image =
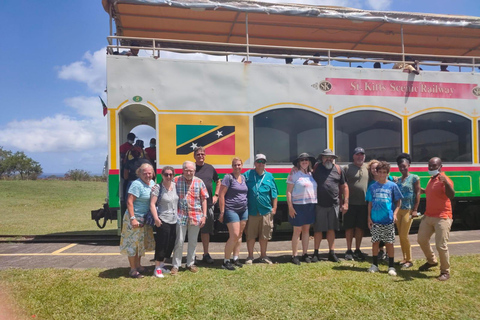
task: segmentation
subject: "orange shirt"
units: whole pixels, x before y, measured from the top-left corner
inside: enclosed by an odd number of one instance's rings
[[[427,216],[439,218],[448,218],[452,219],[452,208],[450,199],[447,196],[445,190],[445,185],[439,179],[439,175],[444,175],[453,188],[453,183],[451,179],[445,176],[446,175],[442,172],[434,178],[431,178],[428,183],[425,191],[426,199],[426,210],[425,215]]]

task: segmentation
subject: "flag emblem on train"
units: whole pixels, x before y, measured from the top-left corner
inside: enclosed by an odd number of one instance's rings
[[[235,126],[202,125],[176,125],[176,155],[183,155],[192,153],[196,147],[201,146],[205,147],[207,155],[235,155]]]

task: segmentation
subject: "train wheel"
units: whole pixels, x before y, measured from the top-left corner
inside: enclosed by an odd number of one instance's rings
[[[480,205],[469,205],[462,213],[462,220],[463,224],[466,228],[473,229],[480,229]]]

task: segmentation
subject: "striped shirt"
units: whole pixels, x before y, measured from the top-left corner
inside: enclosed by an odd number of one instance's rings
[[[294,186],[291,194],[292,204],[304,204],[317,203],[317,184],[313,177],[311,173],[304,173],[299,170],[294,173],[290,173],[287,179],[287,184],[293,184]]]
[[[177,193],[179,197],[178,208],[178,218],[177,223],[184,226],[188,224],[199,226],[202,222],[200,220],[204,214],[202,207],[202,202],[209,197],[207,189],[204,183],[201,179],[194,177],[191,183],[188,183],[183,176],[177,176],[175,179]]]

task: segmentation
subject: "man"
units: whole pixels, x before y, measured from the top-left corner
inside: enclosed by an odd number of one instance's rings
[[[441,281],[447,281],[450,277],[450,267],[448,245],[449,234],[452,223],[452,207],[451,202],[455,194],[453,182],[441,171],[442,167],[442,162],[440,158],[434,157],[429,160],[428,165],[428,173],[432,176],[429,181],[425,190],[426,200],[426,207],[425,216],[421,221],[417,235],[417,239],[420,246],[427,259],[426,263],[419,267],[419,271],[426,271],[438,265],[435,255],[431,248],[429,241],[433,233],[436,233],[435,240],[436,246],[440,259],[440,275],[436,278]]]
[[[273,175],[265,170],[266,162],[266,156],[263,154],[257,154],[255,158],[255,168],[244,173],[245,179],[248,189],[248,210],[249,218],[248,218],[246,235],[248,255],[245,264],[250,265],[253,263],[253,251],[256,238],[258,238],[261,253],[260,262],[272,265],[272,261],[266,256],[268,242],[271,238],[273,229],[273,217],[276,213],[277,207],[277,187]]]
[[[210,235],[213,234],[214,228],[214,207],[218,200],[218,196],[221,184],[221,182],[216,171],[212,165],[205,163],[206,154],[204,147],[197,147],[194,151],[195,164],[196,166],[195,176],[203,181],[208,191],[209,196],[207,202],[207,215],[205,225],[201,230],[201,238],[204,252],[202,261],[209,264],[213,264],[214,262],[209,253],[209,249]],[[214,181],[216,184],[215,193],[212,192],[213,186]]]
[[[328,260],[334,262],[339,261],[334,251],[335,231],[339,229],[339,208],[341,204],[341,211],[345,213],[348,209],[349,191],[345,179],[344,173],[338,165],[334,164],[334,160],[338,157],[329,149],[325,149],[319,156],[320,163],[316,166],[313,173],[313,177],[317,183],[317,197],[318,201],[316,207],[316,217],[314,227],[314,254],[311,260],[315,262],[319,260],[318,252],[322,239],[323,232],[327,232],[327,238],[329,249]]]
[[[343,213],[343,220],[347,245],[347,250],[345,254],[345,260],[351,260],[356,259],[359,261],[365,261],[365,255],[360,249],[361,243],[363,238],[364,232],[368,227],[368,207],[365,198],[368,187],[368,181],[369,177],[367,167],[365,163],[365,152],[363,148],[358,147],[354,149],[353,156],[353,163],[350,164],[344,167],[345,177],[347,181],[349,192],[349,204],[348,211]],[[356,247],[355,252],[352,251],[352,244],[354,235]]]
[[[151,138],[149,145],[149,147],[145,148],[145,152],[149,161],[152,163],[156,173],[156,140],[155,138]]]
[[[127,136],[127,141],[120,146],[120,153],[121,163],[125,162],[124,161],[125,156],[128,151],[133,148],[134,142],[134,141],[136,137],[134,133],[130,132]]]
[[[207,204],[208,192],[202,180],[194,176],[195,172],[195,164],[190,161],[185,161],[182,166],[183,170],[182,176],[177,176],[175,179],[177,193],[179,197],[177,217],[176,236],[173,259],[173,267],[171,271],[171,275],[177,275],[181,264],[184,240],[188,231],[188,242],[187,261],[186,268],[195,274],[199,270],[195,265],[195,253],[197,242],[198,234],[201,228],[205,225],[207,210]]]

